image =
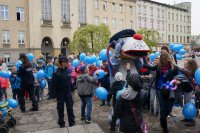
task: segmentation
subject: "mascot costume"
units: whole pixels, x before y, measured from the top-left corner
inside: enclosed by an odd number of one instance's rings
[[[148,46],[142,39],[142,35],[138,34],[136,34],[134,30],[130,29],[125,29],[127,30],[123,30],[117,33],[111,37],[109,46],[107,48],[107,52],[109,71],[110,69],[111,83],[114,79],[114,77],[117,72],[122,72],[124,76],[123,79],[125,80],[127,72],[126,71],[126,64],[129,63],[131,64],[131,72],[139,73],[140,69],[142,68],[144,63],[146,64],[147,62],[146,58],[150,50]],[[111,48],[114,49],[114,55],[111,57],[110,58],[109,52]]]

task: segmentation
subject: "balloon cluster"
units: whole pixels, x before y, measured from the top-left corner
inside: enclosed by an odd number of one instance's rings
[[[170,49],[178,54],[175,55],[177,56],[175,57],[179,60],[182,60],[182,54],[183,56],[186,52],[183,45],[181,44],[177,44],[171,43],[170,45]]]
[[[197,81],[198,86],[200,86],[200,68],[198,68],[195,72],[195,76],[194,76],[196,83]]]
[[[167,81],[166,83],[163,83],[161,89],[164,89],[162,88],[167,89],[173,91],[177,89],[177,85],[174,86],[173,84],[177,81],[175,80],[170,81],[172,82]]]
[[[5,78],[9,78],[11,74],[9,71],[3,71],[5,70],[1,71],[0,72],[0,77]]]

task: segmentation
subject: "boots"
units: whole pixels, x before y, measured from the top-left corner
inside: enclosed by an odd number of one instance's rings
[[[160,123],[163,130],[163,133],[169,133],[167,124],[167,120],[165,119],[160,119]]]

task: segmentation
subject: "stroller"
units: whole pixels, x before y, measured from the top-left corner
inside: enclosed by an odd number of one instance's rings
[[[9,106],[7,101],[1,101],[0,104],[0,133],[7,133],[9,132],[9,128],[14,127],[16,125],[16,121],[13,117],[11,113],[12,112],[12,108],[10,107]]]

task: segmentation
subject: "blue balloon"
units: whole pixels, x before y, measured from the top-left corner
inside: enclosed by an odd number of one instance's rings
[[[179,51],[179,47],[176,43],[176,45],[174,45],[173,50],[174,51],[178,52]]]
[[[108,92],[105,88],[101,87],[98,87],[96,90],[96,96],[101,100],[106,100],[107,98]]]
[[[175,43],[170,43],[169,49],[170,48],[172,50],[173,50],[174,44]]]
[[[184,49],[180,49],[179,52],[179,54],[184,55],[186,51]]]
[[[34,55],[31,53],[30,52],[27,56],[27,57],[30,63],[31,62],[34,60]]]
[[[18,61],[17,61],[16,65],[15,65],[18,71],[20,66],[21,66],[22,62],[20,60]]]
[[[36,77],[38,78],[36,79],[40,79],[44,78],[45,74],[43,70],[39,70]]]
[[[195,80],[200,87],[200,68],[198,68],[195,72],[195,77],[194,75]]]
[[[105,49],[101,50],[100,55],[101,60],[103,60],[107,61],[108,60],[107,57],[107,51],[108,50]],[[113,52],[109,51],[109,56],[112,57],[112,53]]]
[[[87,64],[91,64],[91,57],[87,56],[84,58],[84,62]]]
[[[97,61],[97,57],[94,55],[93,55],[89,58],[91,58],[91,64],[95,63]]]
[[[0,76],[3,78],[9,78],[11,74],[7,71],[0,71]]]
[[[19,104],[18,103],[15,99],[9,99],[8,101],[8,105],[12,108],[17,108]]]
[[[156,57],[160,55],[160,52],[157,52],[155,53]]]
[[[46,85],[46,81],[44,79],[40,81],[40,87],[41,89],[45,89]]]
[[[150,54],[150,59],[153,63],[154,61],[156,57],[157,56],[153,53]]]
[[[96,65],[99,69],[101,67],[102,61],[98,60],[96,63]]]
[[[179,60],[182,60],[182,56],[180,54],[176,54],[176,58]]]
[[[197,109],[195,105],[194,104],[190,102],[191,103],[188,103],[184,106],[182,111],[183,115],[186,119],[192,119],[196,117],[197,113]]]
[[[73,59],[72,66],[76,68],[77,67],[79,66],[79,62],[78,59],[75,59],[74,61]]]
[[[86,56],[86,54],[85,53],[81,53],[80,56],[80,61],[82,61],[83,62]]]
[[[94,73],[94,77],[98,72],[98,79],[100,79],[104,77],[105,76],[105,72],[101,69],[98,69],[100,70],[96,70]]]

